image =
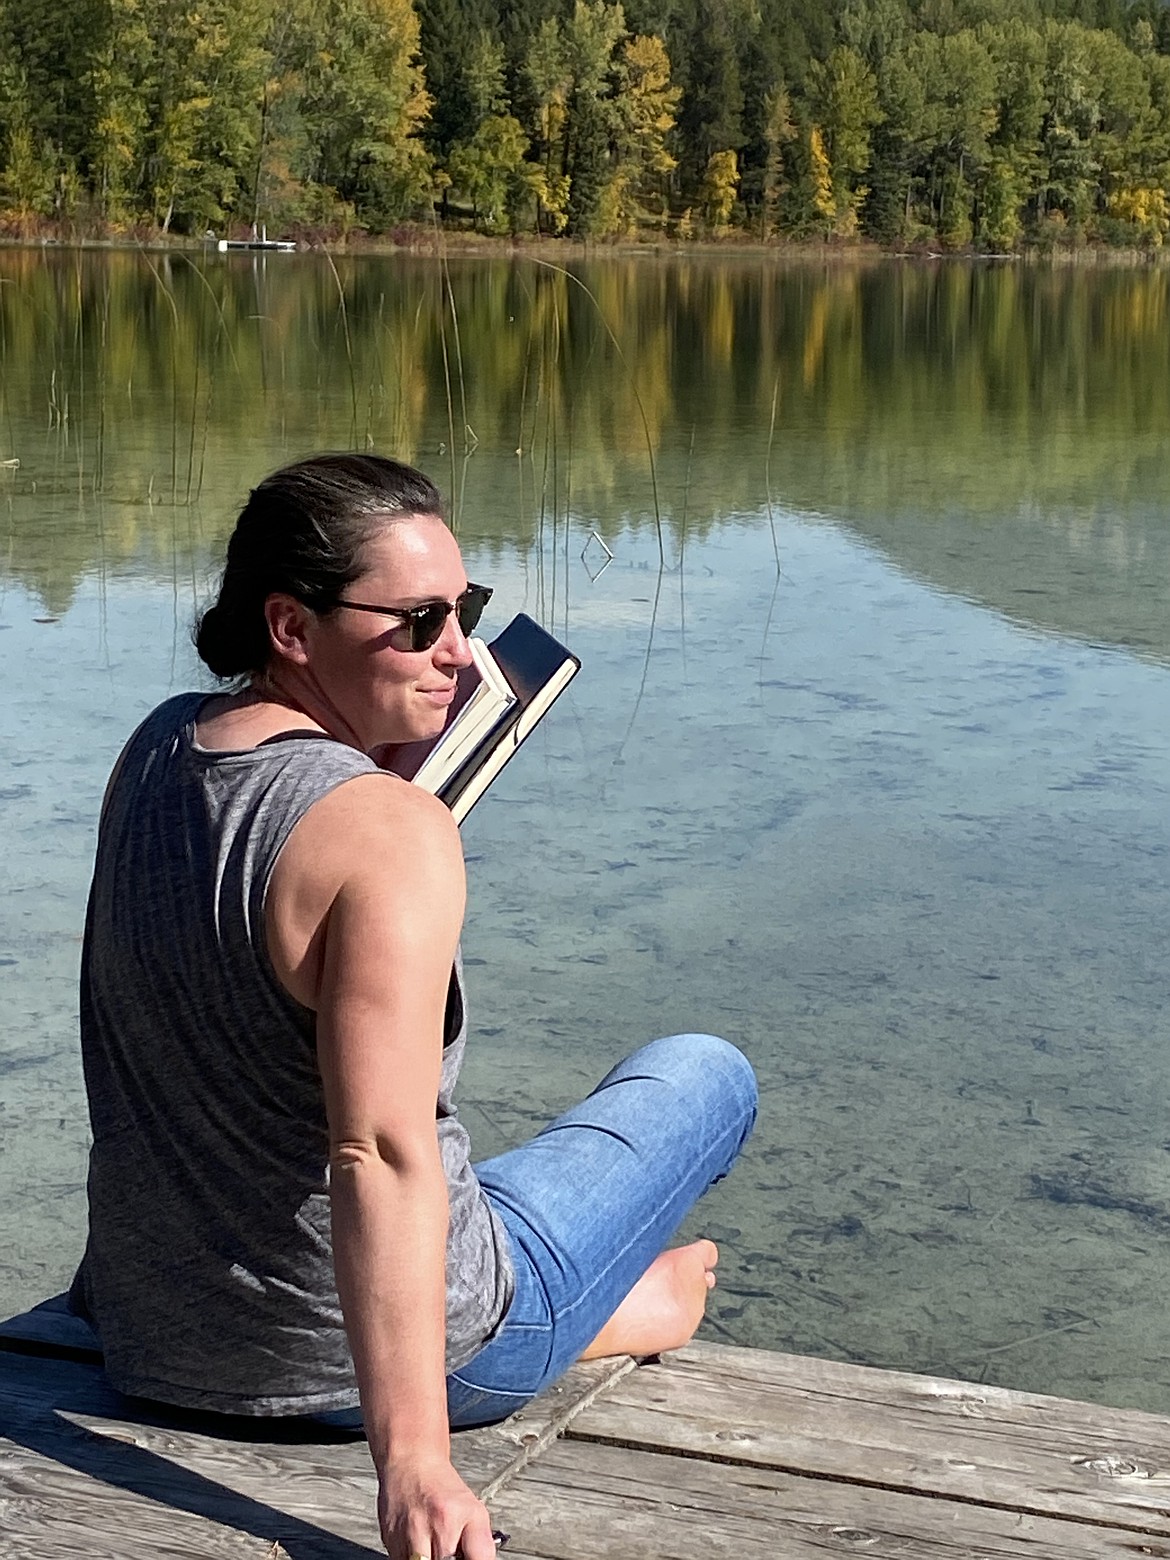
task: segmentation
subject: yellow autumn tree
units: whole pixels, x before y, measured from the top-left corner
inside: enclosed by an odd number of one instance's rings
[[[523,77],[534,104],[535,115],[533,151],[541,178],[538,190],[537,228],[547,228],[557,234],[563,232],[568,220],[569,181],[565,169],[567,106],[573,78],[569,54],[560,24],[555,18],[546,18],[532,37],[524,62]]]
[[[617,157],[613,176],[603,198],[606,231],[625,231],[648,218],[660,225],[665,220],[666,198],[663,180],[677,165],[666,144],[674,125],[682,88],[671,85],[671,62],[662,38],[638,35],[625,40],[619,49],[615,101],[617,117]]]
[[[809,192],[812,212],[825,225],[826,234],[831,233],[836,219],[836,206],[834,198],[830,160],[826,151],[821,130],[814,124],[809,133]]]
[[[733,150],[721,150],[713,153],[707,162],[701,192],[701,198],[707,225],[715,232],[725,228],[729,223],[740,181],[737,156]]]
[[[1170,228],[1170,204],[1165,190],[1161,187],[1137,186],[1121,188],[1109,197],[1107,208],[1110,216],[1134,226],[1139,232],[1144,241],[1159,248]]]

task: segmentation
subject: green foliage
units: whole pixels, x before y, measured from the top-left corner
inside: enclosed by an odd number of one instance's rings
[[[780,200],[787,188],[784,154],[785,148],[798,134],[792,118],[790,96],[783,84],[779,84],[769,93],[765,103],[763,130],[765,153],[761,197],[761,236],[767,240],[777,232]]]
[[[431,106],[418,61],[419,24],[409,0],[325,0],[324,28],[313,27],[306,37],[301,75],[300,108],[307,134],[312,182],[333,189],[341,200],[350,202],[376,227],[420,210],[430,188],[430,161],[417,134]]]
[[[468,77],[474,55],[484,35],[492,36],[496,8],[484,0],[415,0],[420,27],[420,52],[427,88],[433,99],[431,114],[421,133],[431,152],[441,159],[455,141],[467,138],[487,110],[473,114]]]
[[[527,231],[595,238],[647,230],[743,225],[764,238],[807,235],[1008,250],[1030,243],[1161,242],[1163,201],[1170,200],[1170,5],[1152,0],[742,0],[285,0],[0,0],[0,218],[24,227],[89,219],[115,231],[139,224],[190,234],[254,223],[373,229],[428,215],[441,192],[441,216],[499,233]]]
[[[850,237],[856,233],[859,209],[868,191],[859,181],[871,161],[871,131],[884,117],[879,104],[876,80],[859,52],[843,44],[834,49],[825,62],[814,62],[810,69],[806,96],[824,139],[818,149],[826,164],[816,172],[818,181],[828,181],[826,190],[819,187],[814,207],[836,235]]]
[[[740,150],[745,140],[743,123],[744,99],[739,53],[729,6],[717,0],[696,0],[688,43],[689,58],[683,100],[679,116],[683,150],[682,165],[684,187],[692,189],[705,182],[711,155],[722,149]]]
[[[47,216],[51,209],[55,169],[52,149],[37,132],[30,104],[27,83],[22,72],[6,61],[0,65],[0,126],[3,132],[0,142],[3,159],[0,192],[10,217],[22,227],[39,217]]]
[[[482,120],[470,142],[456,143],[449,154],[447,168],[455,187],[470,200],[487,231],[499,234],[519,227],[528,204],[535,201],[539,190],[538,171],[524,159],[529,143],[522,126],[512,115],[492,114]]]

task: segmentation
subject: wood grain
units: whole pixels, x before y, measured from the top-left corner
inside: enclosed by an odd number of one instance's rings
[[[1170,1536],[1170,1419],[986,1386],[702,1343],[628,1375],[572,1422],[571,1437],[659,1450],[1001,1506],[1006,1509],[1129,1526],[1141,1532]]]
[[[509,1560],[818,1560],[862,1554],[883,1560],[1170,1560],[1170,1419],[974,1385],[713,1345],[696,1345],[639,1370],[627,1359],[580,1365],[544,1397],[504,1423],[454,1436],[455,1465],[491,1502],[496,1524],[512,1533]],[[0,1560],[343,1560],[369,1560],[382,1554],[374,1514],[375,1478],[363,1438],[306,1423],[188,1414],[121,1398],[112,1388],[72,1319],[50,1305],[9,1322],[0,1343]]]
[[[729,1466],[618,1447],[570,1441],[556,1444],[501,1494],[494,1519],[511,1534],[507,1560],[813,1560],[865,1556],[867,1560],[1133,1560],[1137,1557],[1170,1557],[1170,1547],[1156,1539],[1137,1541],[1133,1532],[1018,1514],[826,1480],[805,1479],[764,1469]]]
[[[98,1363],[0,1350],[0,1558],[88,1556],[92,1560],[153,1555],[270,1557],[273,1553],[315,1560],[355,1560],[382,1553],[375,1520],[376,1479],[363,1437],[296,1421],[250,1420],[184,1413],[123,1398],[110,1387]],[[580,1407],[633,1364],[623,1359],[579,1366],[539,1400],[500,1425],[455,1433],[452,1460],[473,1489],[496,1490],[553,1440]]]

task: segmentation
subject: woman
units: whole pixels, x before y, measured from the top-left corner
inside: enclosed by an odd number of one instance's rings
[[[451,1097],[466,1040],[458,950],[466,887],[458,830],[441,802],[381,769],[369,756],[440,733],[488,590],[469,583],[434,486],[418,472],[377,456],[322,455],[276,472],[252,493],[230,541],[220,594],[197,628],[198,653],[231,692],[170,698],[139,729],[118,761],[104,802],[81,973],[82,1044],[94,1139],[89,1172],[90,1232],[73,1297],[100,1333],[110,1377],[122,1391],[188,1407],[246,1414],[321,1414],[358,1405],[379,1477],[379,1520],[391,1560],[493,1560],[488,1513],[451,1467],[448,1427],[488,1422],[524,1404],[579,1357],[674,1348],[689,1339],[701,1318],[718,1254],[708,1240],[663,1251],[693,1201],[729,1168],[752,1127],[756,1096],[751,1070],[737,1050],[709,1036],[680,1036],[645,1047],[530,1144],[475,1167]]]

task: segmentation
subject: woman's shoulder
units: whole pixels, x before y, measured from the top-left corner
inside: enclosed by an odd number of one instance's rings
[[[386,850],[399,856],[446,846],[458,838],[458,829],[446,805],[420,787],[375,767],[355,769],[343,782],[331,786],[305,815],[303,834],[325,836],[361,861],[364,854],[378,856]]]
[[[303,879],[327,887],[330,896],[347,887],[399,899],[404,895],[416,906],[433,896],[446,900],[454,889],[457,902],[463,891],[463,856],[458,828],[445,804],[416,785],[376,769],[333,786],[301,814],[282,853],[279,874],[283,889]]]

